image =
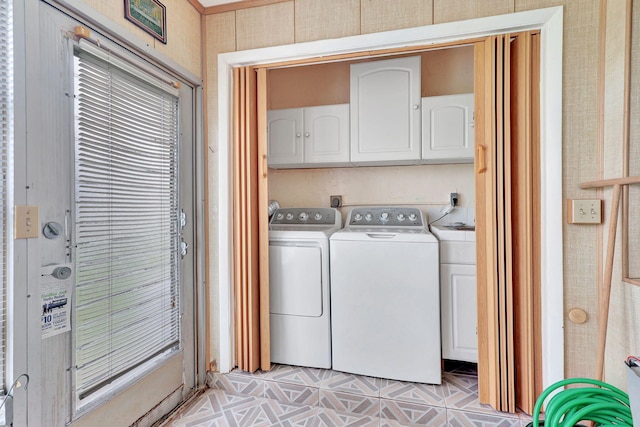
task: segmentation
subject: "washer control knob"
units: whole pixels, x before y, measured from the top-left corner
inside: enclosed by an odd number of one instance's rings
[[[304,221],[306,221],[308,219],[309,215],[305,212],[301,212],[299,215],[299,220]]]
[[[362,215],[360,213],[356,213],[354,216],[354,220],[357,221],[363,220],[362,219]]]
[[[388,221],[389,217],[388,219],[389,215],[388,212],[382,212],[380,215],[381,222],[382,221]]]
[[[405,215],[403,213],[399,213],[397,216],[397,220],[400,221],[404,221],[405,219]]]
[[[320,221],[322,218],[322,214],[318,213],[316,213],[314,217],[314,218],[316,221]]]
[[[365,220],[367,221],[371,221],[373,218],[373,217],[371,213],[367,213],[365,216]]]
[[[413,213],[409,215],[409,220],[411,221],[415,221],[417,219],[417,215],[414,213]]]
[[[290,212],[286,214],[286,219],[288,220],[292,220],[294,216],[293,213]]]
[[[284,218],[284,214],[283,213],[279,213],[276,215],[276,219],[281,220]]]

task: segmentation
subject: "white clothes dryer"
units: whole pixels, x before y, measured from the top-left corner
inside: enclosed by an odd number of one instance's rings
[[[439,294],[439,241],[427,230],[422,212],[415,208],[387,207],[352,208],[343,229],[333,234],[330,239],[331,273],[332,345],[333,369],[348,372],[384,378],[441,385],[440,299]]]
[[[331,368],[331,323],[330,302],[329,237],[342,227],[342,216],[338,210],[330,208],[281,208],[276,211],[270,220],[269,243],[269,287],[271,360],[276,363],[321,368]]]

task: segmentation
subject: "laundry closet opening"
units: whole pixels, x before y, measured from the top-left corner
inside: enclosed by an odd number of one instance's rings
[[[562,347],[562,337],[552,325],[561,323],[561,287],[551,285],[550,275],[561,277],[560,249],[551,246],[551,231],[561,227],[560,178],[560,99],[546,96],[539,100],[541,119],[537,119],[535,80],[539,76],[542,95],[561,84],[561,68],[556,61],[561,51],[551,41],[561,34],[561,8],[511,14],[502,28],[539,28],[541,41],[539,75],[536,69],[535,33],[527,33],[527,43],[513,43],[522,33],[491,37],[495,23],[490,19],[473,20],[487,27],[472,33],[476,38],[460,37],[458,42],[426,46],[425,36],[406,30],[416,47],[408,48],[400,43],[380,54],[406,55],[473,44],[476,142],[475,185],[477,232],[484,236],[477,246],[482,248],[484,269],[477,279],[487,281],[478,285],[480,306],[495,311],[479,315],[479,327],[487,330],[479,366],[481,400],[503,410],[516,410],[515,386],[523,385],[514,368],[522,366],[515,349],[527,348],[525,365],[529,372],[536,372],[536,357],[529,342],[522,347],[513,341],[513,335],[521,325],[528,329],[527,339],[540,339],[535,325],[542,320],[543,383],[548,383],[562,376],[562,362],[556,350]],[[350,60],[371,58],[376,42],[353,37],[354,44],[363,43],[360,48],[349,47],[352,40],[328,41],[321,48],[314,43],[220,55],[219,65],[233,72],[220,79],[220,139],[225,142],[233,133],[234,145],[221,146],[221,173],[233,172],[235,188],[220,187],[222,202],[228,194],[233,194],[232,218],[220,222],[221,249],[233,248],[233,257],[221,259],[220,281],[222,285],[233,276],[238,305],[225,312],[228,290],[221,285],[221,325],[224,332],[225,313],[234,313],[235,347],[231,348],[232,338],[221,334],[221,373],[236,365],[248,370],[269,368],[268,279],[268,210],[270,173],[267,163],[268,70],[287,66],[343,60],[349,55],[330,56],[326,53],[370,48],[364,53],[354,53]],[[530,291],[515,309],[527,307],[524,320],[514,312],[514,283],[507,279],[522,262],[507,256],[513,245],[525,244],[524,259],[536,253],[536,232],[540,235],[541,255],[528,261],[524,270],[539,274],[542,297]],[[516,197],[523,187],[528,199],[522,206],[531,206],[523,224],[514,225],[512,212]],[[540,151],[513,149],[514,136],[519,132],[518,140],[535,140],[540,134]],[[535,394],[536,380],[527,374],[525,400]],[[513,122],[507,118],[516,99],[533,108],[515,109]],[[231,170],[223,160],[233,146],[235,163]],[[541,166],[536,179],[536,168],[511,167],[511,163],[535,165],[535,158]],[[536,193],[540,202],[539,221],[533,213]],[[429,30],[448,32],[447,26],[431,26]],[[535,297],[544,314],[536,317]],[[228,98],[236,113],[225,110]],[[225,126],[227,122],[234,125],[234,132]],[[233,265],[233,274],[223,267]],[[521,230],[534,230],[522,235]],[[307,173],[319,173],[313,168]]]

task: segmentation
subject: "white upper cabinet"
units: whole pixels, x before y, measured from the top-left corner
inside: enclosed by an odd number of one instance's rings
[[[279,168],[334,166],[349,165],[349,104],[332,105],[276,110],[268,110],[268,163],[270,167]]]
[[[420,136],[421,122],[420,106],[421,100],[421,57],[408,57],[404,58],[353,64],[350,70],[351,142],[351,161],[355,164],[414,164],[419,162],[421,158]]]
[[[302,164],[304,159],[302,139],[303,125],[303,110],[299,108],[285,109],[268,111],[267,119],[268,125],[268,162],[269,166],[274,167],[281,165]]]
[[[462,94],[428,97],[422,99],[422,157],[425,163],[459,163],[474,162],[474,94]]]
[[[304,163],[321,164],[349,163],[349,104],[340,104],[334,105],[311,107],[304,108],[304,136],[305,140],[304,147]]]

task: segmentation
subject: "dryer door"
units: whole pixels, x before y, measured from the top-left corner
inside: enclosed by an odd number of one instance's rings
[[[320,246],[305,245],[301,246],[293,242],[289,243],[283,242],[270,242],[269,255],[270,314],[275,314],[314,317],[320,317],[323,311],[322,300],[322,250]]]

